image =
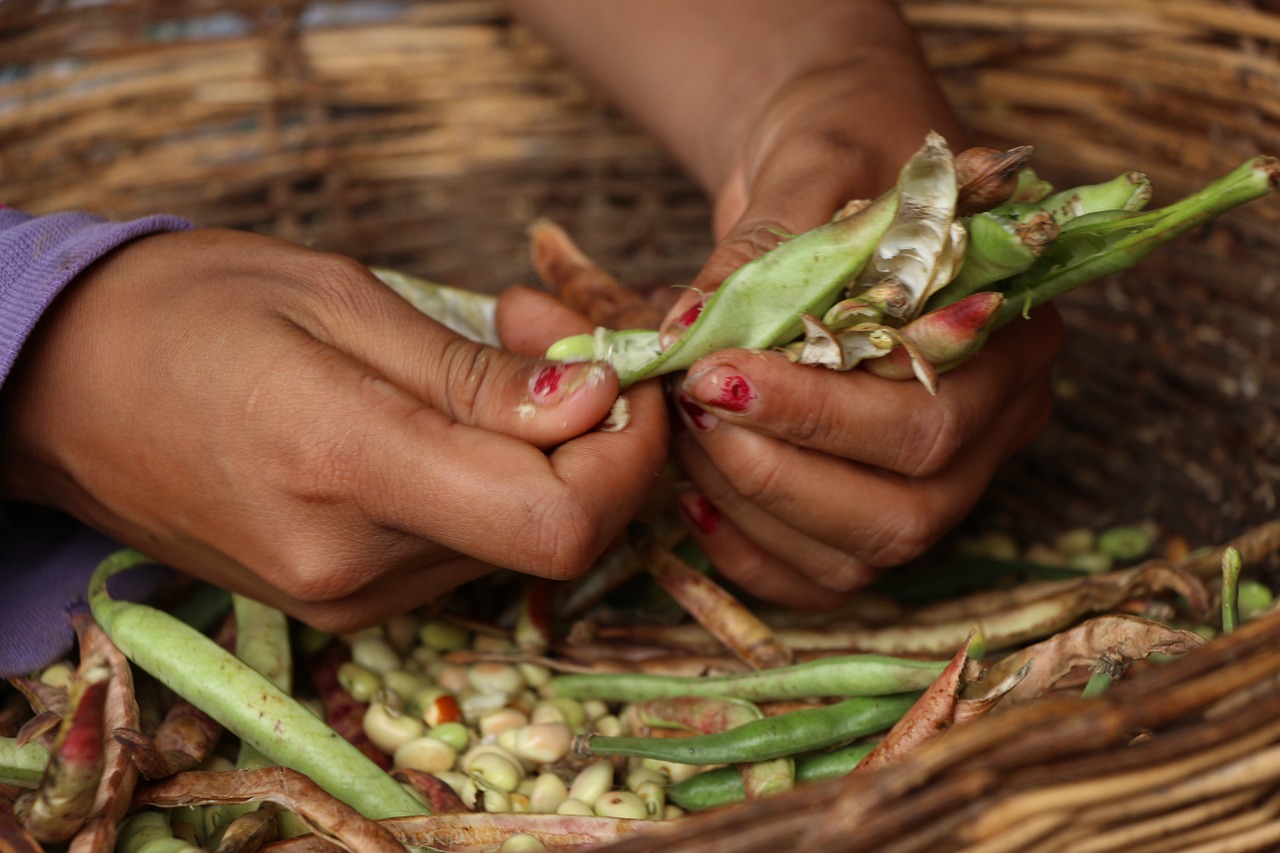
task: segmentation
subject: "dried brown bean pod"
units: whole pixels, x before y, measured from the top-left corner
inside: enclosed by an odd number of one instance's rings
[[[110,670],[98,661],[83,662],[71,695],[71,708],[63,723],[39,787],[18,800],[15,810],[27,830],[40,841],[50,843],[68,841],[82,827],[92,812],[104,765],[104,710]]]
[[[531,260],[536,273],[549,289],[568,305],[583,314],[595,325],[615,330],[656,328],[662,319],[662,313],[638,293],[629,289],[608,272],[585,255],[561,227],[547,219],[538,219],[528,227]]]
[[[729,593],[708,577],[685,563],[666,547],[645,527],[637,525],[632,529],[632,545],[643,560],[646,568],[659,584],[670,594],[703,626],[737,656],[755,670],[786,665],[792,662],[792,651],[777,638],[771,629]]]
[[[90,818],[76,835],[69,848],[69,853],[82,853],[114,849],[117,834],[117,826],[127,812],[138,777],[137,770],[126,750],[112,738],[104,742],[104,763]],[[81,659],[101,658],[111,671],[104,707],[104,730],[138,726],[140,713],[134,694],[134,681],[130,664],[88,614],[79,614],[72,620],[79,637]]]
[[[425,797],[431,814],[439,814],[464,813],[470,811],[456,792],[447,783],[430,773],[410,768],[395,768],[390,771],[393,778],[411,786]]]
[[[381,768],[385,770],[391,767],[391,757],[373,745],[363,730],[363,717],[369,704],[356,701],[342,686],[337,675],[339,667],[351,657],[346,644],[334,641],[307,660],[306,670],[324,708],[326,722],[340,735]]]
[[[1030,158],[1034,150],[1032,146],[1019,146],[1006,151],[985,147],[973,147],[960,152],[955,159],[956,178],[958,189],[956,216],[967,216],[994,208],[1008,201],[1018,186],[1018,173]]]

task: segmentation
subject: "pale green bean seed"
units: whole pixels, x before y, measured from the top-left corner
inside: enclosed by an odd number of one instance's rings
[[[450,745],[436,738],[429,736],[422,736],[406,742],[396,749],[393,756],[393,766],[414,769],[433,774],[438,772],[452,769],[457,759],[457,751]]]
[[[593,732],[600,735],[613,737],[620,736],[624,733],[622,722],[616,715],[610,714],[606,714],[594,720],[591,725]]]
[[[422,722],[416,717],[398,712],[383,701],[372,701],[366,710],[361,724],[366,735],[375,746],[389,754],[393,754],[401,745],[425,734],[425,728]]]
[[[479,721],[479,729],[481,736],[495,738],[508,731],[514,731],[528,725],[529,721],[528,716],[516,708],[506,707],[483,716]]]
[[[545,701],[540,701],[533,708],[530,714],[530,722],[533,724],[552,722],[567,722],[564,712],[560,708]]]
[[[382,687],[381,677],[367,668],[353,662],[348,661],[343,663],[339,668],[337,675],[339,683],[356,702],[365,703],[370,701],[378,690]]]
[[[39,681],[44,684],[54,687],[58,687],[70,691],[74,678],[75,670],[68,662],[60,661],[46,667],[40,674]]]
[[[437,778],[444,782],[457,794],[461,797],[461,791],[470,778],[463,773],[455,770],[439,771],[433,774]]]
[[[495,739],[486,739],[487,741],[496,743],[496,744],[514,755],[516,742],[516,729],[510,729],[503,732]]]
[[[420,622],[419,616],[406,612],[392,615],[382,626],[384,637],[394,650],[401,655],[407,655],[414,645],[417,638]]]
[[[525,776],[520,782],[516,789],[516,793],[520,794],[526,797],[531,795],[536,784],[536,777]]]
[[[474,757],[467,768],[468,773],[481,780],[489,786],[507,792],[514,791],[522,778],[522,771],[518,765],[495,753],[484,753]]]
[[[586,715],[581,702],[575,699],[564,697],[548,697],[540,705],[554,708],[560,711],[564,720],[571,728],[578,730],[585,725]]]
[[[505,840],[499,849],[499,853],[536,853],[547,849],[541,840],[536,836],[529,833],[516,833]]]
[[[441,653],[437,650],[421,645],[417,645],[412,648],[407,657],[417,665],[418,669],[424,673],[429,673],[432,665],[441,663]]]
[[[400,656],[384,638],[375,636],[364,636],[354,641],[351,646],[351,658],[353,662],[377,673],[382,674],[401,667],[402,662]]]
[[[559,721],[549,723],[531,724],[515,731],[512,750],[518,757],[535,765],[555,763],[565,756],[572,745],[573,733],[567,724]]]
[[[470,742],[470,733],[464,724],[457,722],[446,722],[429,729],[428,734],[432,737],[442,741],[458,752],[465,750]]]
[[[658,759],[644,758],[641,762],[641,767],[652,769],[660,773],[667,779],[669,784],[676,784],[708,768],[702,766],[679,764]]]
[[[1070,554],[1067,559],[1067,567],[1090,574],[1101,574],[1112,570],[1114,563],[1114,559],[1111,555],[1098,552]]]
[[[234,763],[226,757],[218,755],[212,755],[204,760],[197,768],[199,770],[203,772],[222,772],[231,771],[236,769]]]
[[[478,743],[465,752],[459,762],[458,769],[466,773],[471,773],[472,763],[479,757],[486,754],[495,754],[517,767],[521,766],[518,758],[508,750],[494,743]]]
[[[510,806],[510,811],[514,813],[527,813],[531,812],[530,799],[528,796],[518,791],[509,794]]]
[[[477,652],[482,652],[504,653],[514,651],[514,646],[506,636],[485,634],[477,634],[473,639],[471,645],[472,649]]]
[[[583,768],[576,776],[569,788],[569,798],[578,800],[588,804],[592,803],[612,787],[613,777],[613,771],[612,764],[607,760],[599,760]]]
[[[589,804],[577,799],[571,798],[567,798],[555,809],[555,814],[570,816],[595,816],[595,813]]]
[[[506,706],[509,697],[502,693],[477,691],[473,688],[468,687],[457,694],[457,699],[462,715],[467,722],[477,724],[480,719],[489,714],[499,710]]]
[[[664,820],[675,820],[685,815],[685,810],[675,804],[669,803],[664,808],[662,818]]]
[[[423,646],[436,651],[451,651],[466,648],[470,642],[471,638],[470,631],[465,628],[448,622],[432,620],[425,623],[418,631],[418,639]]]
[[[1061,553],[1071,556],[1091,553],[1095,550],[1096,536],[1091,529],[1082,527],[1069,530],[1062,533],[1054,538],[1054,548]]]
[[[647,783],[653,783],[663,787],[666,783],[667,777],[655,769],[641,766],[631,770],[626,777],[625,784],[626,789],[635,792],[638,786]]]
[[[596,699],[583,700],[582,704],[585,720],[586,722],[594,721],[609,714],[609,709],[604,701]]]
[[[470,683],[468,668],[462,665],[445,663],[433,675],[438,685],[447,691],[457,694],[466,689]]]
[[[402,669],[395,669],[382,674],[383,687],[394,692],[410,704],[419,690],[426,686],[425,677]]]
[[[631,819],[644,819],[650,815],[645,803],[634,793],[627,791],[607,791],[594,801],[593,810],[596,815],[603,817]]]
[[[469,670],[469,684],[478,691],[501,694],[509,699],[520,693],[525,688],[525,682],[518,668],[510,664],[482,662],[471,666]]]
[[[477,799],[480,789],[475,779],[468,775],[460,788],[457,792],[464,805],[473,812],[476,808]]]
[[[507,813],[512,811],[512,806],[510,796],[506,791],[496,788],[482,788],[481,793],[477,795],[478,800],[482,795],[484,811],[488,813]]]
[[[1138,526],[1116,526],[1100,533],[1097,540],[1097,550],[1110,555],[1119,560],[1133,560],[1146,555],[1152,546],[1152,539],[1146,530]]]
[[[545,772],[538,775],[533,781],[532,789],[529,794],[531,810],[538,813],[555,813],[559,807],[568,797],[568,788],[562,779],[556,774],[549,772]]]
[[[644,804],[646,808],[646,816],[651,819],[661,819],[666,803],[665,788],[663,784],[651,781],[646,781],[637,785],[632,791]]]
[[[546,686],[550,682],[552,674],[550,669],[542,665],[527,663],[520,663],[516,665],[520,672],[526,684],[530,687],[536,689]]]

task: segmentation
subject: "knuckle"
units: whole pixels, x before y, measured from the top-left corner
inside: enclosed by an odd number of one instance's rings
[[[461,338],[448,340],[440,354],[440,364],[444,378],[443,387],[448,389],[440,403],[441,409],[446,416],[456,421],[470,420],[483,402],[483,391],[494,371],[494,353],[488,349]]]
[[[322,295],[332,308],[338,311],[366,312],[371,306],[370,295],[378,290],[369,286],[371,275],[367,267],[354,259],[336,253],[314,252],[306,255],[298,270],[303,280]]]
[[[598,526],[592,515],[583,507],[566,495],[555,499],[548,499],[540,503],[537,512],[529,518],[527,526],[529,547],[520,555],[524,561],[522,568],[536,575],[556,580],[569,580],[580,576],[590,568],[600,550]]]
[[[920,409],[918,414],[910,419],[906,436],[900,445],[904,456],[897,467],[899,472],[911,477],[930,477],[943,471],[965,446],[968,431],[964,411],[953,401],[935,398],[932,405]]]
[[[862,542],[865,553],[865,564],[875,568],[885,568],[904,564],[924,553],[944,531],[940,520],[930,507],[921,501],[906,497],[897,512],[879,514],[879,526],[865,532]]]

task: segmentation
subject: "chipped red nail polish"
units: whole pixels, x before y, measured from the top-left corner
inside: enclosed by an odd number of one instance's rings
[[[539,370],[530,383],[530,396],[537,401],[545,401],[559,391],[567,370],[566,366],[562,364],[546,366]]]
[[[716,407],[732,412],[741,413],[746,411],[753,406],[757,398],[755,391],[745,377],[736,374],[724,377],[720,384],[720,393],[718,398],[711,403]]]
[[[686,418],[693,426],[702,431],[709,431],[718,423],[718,419],[695,403],[692,398],[682,392],[677,392],[676,401]]]
[[[702,494],[694,491],[689,491],[678,494],[679,505],[692,524],[702,533],[706,535],[712,534],[717,528],[721,518],[720,514],[716,507]]]
[[[676,325],[684,327],[690,327],[697,321],[703,310],[705,302],[700,300],[683,313],[676,321]]]

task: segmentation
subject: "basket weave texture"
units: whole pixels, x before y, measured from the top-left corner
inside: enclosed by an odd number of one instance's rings
[[[531,277],[523,228],[537,215],[558,220],[592,256],[635,285],[687,281],[710,250],[707,201],[652,143],[612,111],[490,0],[363,4],[136,1],[96,5],[10,0],[0,6],[0,201],[35,212],[77,208],[122,218],[165,210],[214,224],[261,231],[446,282],[491,291]],[[1280,313],[1280,204],[1272,197],[1179,240],[1132,270],[1059,300],[1071,335],[1057,376],[1058,411],[1048,432],[1005,467],[971,523],[1006,526],[1029,535],[1147,519],[1194,542],[1223,542],[1276,515],[1280,472],[1280,366],[1274,332]],[[905,0],[901,4],[977,144],[1034,144],[1036,170],[1060,186],[1101,181],[1131,168],[1148,173],[1163,204],[1256,154],[1280,154],[1280,6],[1262,0]],[[1086,708],[1050,703],[1009,723],[975,724],[962,763],[938,750],[844,790],[828,786],[691,822],[677,837],[628,841],[624,849],[771,850],[796,848],[878,850],[1176,849],[1169,836],[1051,845],[1036,830],[1098,803],[1066,783],[1120,770],[1117,745],[1144,728],[1173,734],[1136,758],[1181,778],[1234,766],[1242,754],[1221,745],[1252,731],[1251,749],[1268,757],[1248,787],[1210,790],[1128,813],[1129,824],[1196,805],[1198,827],[1233,819],[1259,833],[1243,850],[1280,843],[1276,644],[1280,630],[1272,618],[1178,670],[1134,681]],[[856,795],[884,810],[865,817],[876,832],[812,835],[815,816]],[[1078,807],[1051,809],[1015,793],[1019,786],[1051,792],[1050,806],[1078,793]],[[1124,786],[1113,789],[1113,805],[1140,796]],[[987,834],[965,827],[985,814]]]

